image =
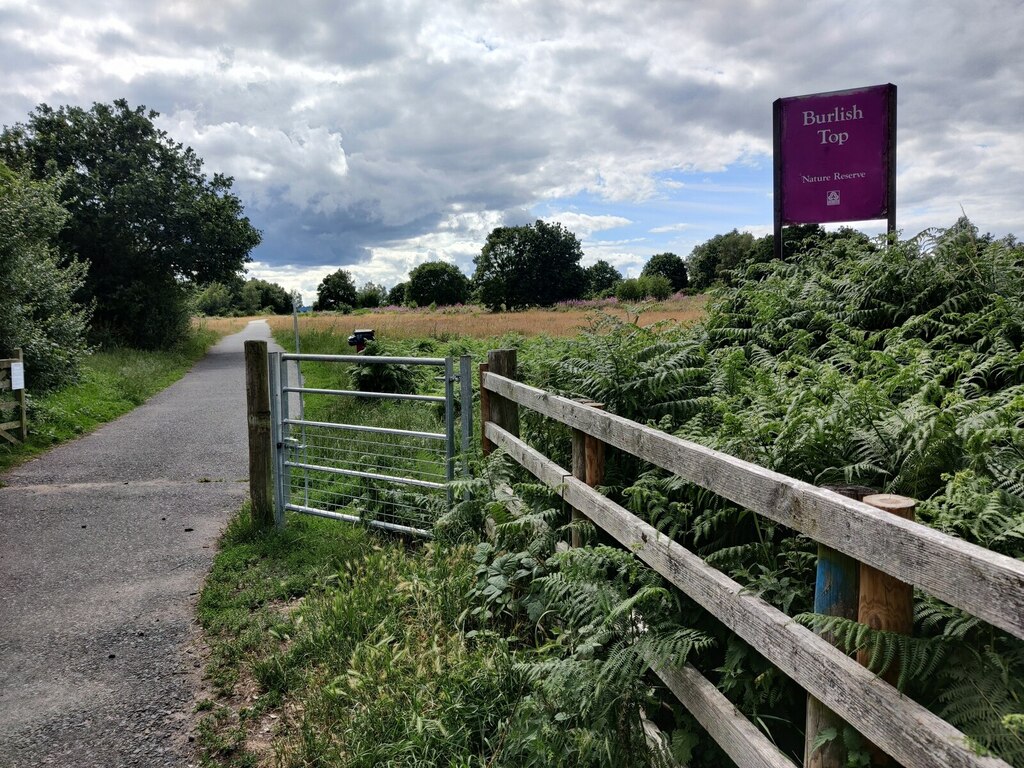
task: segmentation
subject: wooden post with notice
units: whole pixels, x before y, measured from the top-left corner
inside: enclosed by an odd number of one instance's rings
[[[494,393],[488,392],[488,410],[489,420],[516,437],[519,437],[519,415],[518,404]],[[488,354],[486,371],[506,378],[515,380],[517,375],[517,355],[515,349],[503,349],[501,350],[490,350]],[[488,453],[488,445],[485,439],[484,451]],[[481,422],[485,421],[482,415]]]
[[[22,443],[27,442],[28,432],[27,413],[26,390],[23,385],[17,392],[17,398],[20,415],[19,414],[20,425],[19,432]],[[14,349],[14,360],[22,365],[23,371],[24,361],[23,352],[21,348]]]
[[[249,340],[244,343],[249,453],[250,497],[253,521],[258,527],[269,528],[274,525],[271,467],[272,458],[268,352],[266,341]]]
[[[18,445],[27,441],[28,434],[26,392],[25,388],[23,354],[21,348],[16,348],[11,359],[0,360],[0,393],[10,391],[12,399],[8,400],[5,396],[0,401],[0,438],[14,445]],[[5,421],[5,414],[16,411],[14,421]]]

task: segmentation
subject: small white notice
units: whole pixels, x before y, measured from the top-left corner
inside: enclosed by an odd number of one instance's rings
[[[10,370],[11,380],[11,388],[13,391],[22,390],[25,388],[24,379],[24,364],[21,362],[12,362]]]

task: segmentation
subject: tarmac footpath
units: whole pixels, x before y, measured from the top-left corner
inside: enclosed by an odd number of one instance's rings
[[[202,659],[195,609],[198,593],[212,562],[218,536],[248,494],[248,468],[243,341],[271,338],[266,321],[252,321],[243,332],[224,338],[180,380],[125,416],[0,476],[0,696],[0,767],[38,766],[197,766],[192,734],[194,705],[201,681]]]

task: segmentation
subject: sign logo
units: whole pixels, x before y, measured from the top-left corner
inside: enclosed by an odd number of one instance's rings
[[[840,192],[837,190],[833,190],[828,192],[826,196],[826,206],[836,206],[840,205]]]

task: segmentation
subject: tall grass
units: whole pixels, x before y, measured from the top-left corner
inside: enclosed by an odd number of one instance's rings
[[[398,539],[379,537],[363,528],[314,518],[294,518],[284,530],[256,531],[245,509],[229,529],[199,603],[199,615],[212,645],[208,672],[216,696],[200,704],[204,714],[200,734],[204,765],[361,766],[485,766],[519,697],[508,644],[496,636],[467,637],[457,630],[474,572],[470,549],[456,546],[425,545],[409,548]],[[231,701],[249,692],[241,707]]]

